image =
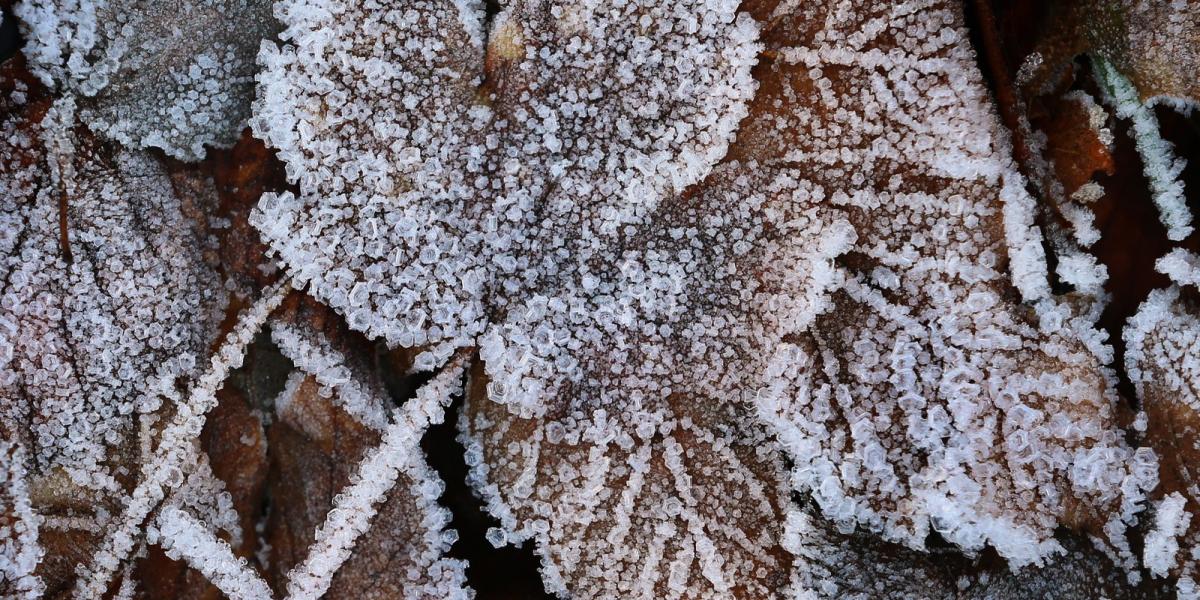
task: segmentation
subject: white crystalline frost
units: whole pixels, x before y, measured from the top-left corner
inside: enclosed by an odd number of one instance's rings
[[[791,40],[771,69],[786,100],[789,90],[803,90],[792,115],[774,130],[775,146],[795,145],[791,153],[856,227],[845,285],[833,294],[832,307],[806,333],[773,346],[772,375],[758,396],[763,419],[773,427],[794,461],[792,485],[812,494],[824,514],[849,532],[856,526],[879,532],[887,539],[921,549],[932,530],[969,552],[991,545],[1014,566],[1039,563],[1061,549],[1053,534],[1061,522],[1076,518],[1062,508],[1067,501],[1080,502],[1103,515],[1096,524],[1127,567],[1135,562],[1123,533],[1157,479],[1153,452],[1128,447],[1115,423],[1115,391],[1101,361],[1111,353],[1088,319],[1050,297],[1040,235],[1034,227],[1034,205],[1012,163],[1003,130],[988,107],[988,97],[963,29],[960,5],[947,2],[894,4],[840,4],[835,12],[820,3],[771,24]],[[1075,284],[1094,289],[1104,273],[1086,262],[1063,266]],[[1013,302],[1017,290],[1034,307]]]
[[[1177,248],[1158,260],[1157,269],[1170,277],[1175,283],[1169,287],[1152,291],[1128,322],[1123,332],[1126,370],[1151,424],[1159,427],[1165,448],[1180,458],[1171,464],[1184,483],[1191,480],[1192,458],[1196,448],[1194,420],[1200,409],[1200,313],[1195,294],[1200,278],[1200,256]],[[1182,491],[1169,494],[1157,503],[1153,528],[1145,537],[1144,562],[1157,575],[1180,574],[1178,586],[1180,597],[1196,597],[1194,581],[1198,559],[1194,507],[1197,492],[1194,486],[1185,484]]]
[[[1179,285],[1191,286],[1200,290],[1200,256],[1188,251],[1178,248],[1171,251],[1156,261],[1156,270],[1167,275],[1172,281]]]
[[[491,373],[506,375],[502,384],[531,393],[495,398],[534,412],[541,410],[537,389],[560,386],[579,372],[560,373],[569,360],[558,343],[576,318],[593,318],[588,343],[640,311],[669,311],[683,300],[678,252],[620,256],[617,238],[640,236],[659,202],[703,177],[722,153],[754,87],[748,71],[755,52],[753,23],[735,14],[736,3],[609,6],[604,1],[540,7],[518,2],[497,16],[491,32],[492,53],[508,75],[489,103],[479,97],[484,51],[471,31],[477,18],[457,3],[425,1],[365,10],[335,2],[288,2],[280,6],[288,46],[263,48],[265,68],[254,123],[257,132],[278,149],[302,193],[265,197],[252,221],[301,281],[312,281],[313,294],[344,314],[352,327],[403,346],[433,346],[431,356],[443,356],[451,346],[472,344],[491,321],[509,320],[483,338]],[[501,348],[493,340],[530,339],[529,351]],[[700,224],[680,223],[675,237]]]
[[[1187,531],[1192,515],[1185,510],[1186,498],[1178,492],[1173,492],[1155,506],[1155,519],[1153,529],[1146,535],[1144,549],[1144,564],[1156,575],[1165,577],[1176,562],[1176,556],[1180,549],[1178,538]]]
[[[228,147],[236,141],[249,116],[256,69],[255,57],[261,39],[272,37],[279,27],[271,14],[271,0],[22,0],[14,8],[28,40],[24,49],[32,71],[50,86],[78,97],[81,119],[97,133],[133,148],[155,147],[186,161],[205,157],[205,145]]]
[[[301,194],[265,197],[253,221],[292,271],[354,327],[399,345],[429,345],[432,360],[456,345],[478,344],[489,378],[487,398],[471,405],[501,417],[554,415],[512,426],[474,417],[463,438],[496,454],[473,454],[474,480],[503,524],[501,542],[535,538],[548,587],[582,597],[637,596],[762,597],[787,572],[786,556],[773,550],[782,495],[778,458],[748,408],[731,406],[747,393],[742,378],[764,365],[755,341],[800,330],[821,305],[824,289],[835,280],[831,259],[851,241],[848,224],[827,222],[814,208],[824,194],[783,167],[746,160],[718,164],[756,86],[750,77],[757,27],[731,3],[513,3],[491,23],[488,53],[496,78],[480,90],[483,57],[457,4],[425,1],[371,12],[329,3],[288,3],[282,11],[291,45],[263,50],[265,70],[254,125],[287,162]],[[506,468],[511,461],[530,466],[522,472]],[[542,436],[555,452],[541,452]],[[706,190],[684,191],[703,180]]]
[[[0,527],[0,589],[16,598],[37,599],[45,594],[45,585],[34,571],[42,557],[42,550],[38,543],[38,532],[42,519],[33,509],[29,496],[25,450],[21,447],[0,439],[0,510],[6,517]]]
[[[418,515],[412,520],[423,525],[424,530],[403,532],[413,537],[395,549],[399,554],[390,565],[393,569],[405,569],[418,574],[404,590],[404,599],[444,598],[448,600],[467,600],[474,595],[465,585],[465,562],[444,557],[454,538],[446,535],[448,523],[447,513],[436,504],[443,485],[425,461],[419,443],[430,423],[439,422],[453,395],[461,391],[465,359],[461,355],[416,392],[416,396],[391,414],[391,422],[382,428],[382,442],[364,457],[347,487],[335,496],[335,504],[320,528],[306,558],[289,572],[287,583],[289,598],[296,600],[314,600],[323,596],[329,588],[334,574],[350,556],[356,543],[370,527],[388,527],[388,523],[373,522],[380,504],[385,501],[405,503],[406,514]]]
[[[1118,117],[1131,120],[1132,134],[1143,163],[1145,174],[1149,182],[1153,200],[1159,210],[1161,223],[1167,227],[1168,238],[1172,240],[1184,240],[1193,230],[1191,213],[1187,205],[1183,182],[1180,177],[1186,164],[1184,160],[1174,155],[1171,144],[1162,138],[1158,122],[1152,107],[1142,102],[1134,85],[1111,64],[1103,58],[1093,56],[1093,64],[1107,101],[1115,110]]]
[[[387,396],[376,382],[363,383],[368,379],[354,372],[355,367],[346,363],[345,357],[329,346],[319,333],[309,328],[299,327],[281,320],[271,322],[272,339],[283,354],[289,358],[299,369],[314,376],[320,384],[332,390],[339,405],[359,421],[374,429],[382,429],[388,423],[381,399]]]
[[[128,466],[122,457],[137,455],[140,415],[160,407],[156,383],[197,376],[197,358],[207,351],[222,315],[225,297],[214,269],[202,258],[207,241],[184,214],[184,200],[177,195],[163,167],[146,154],[122,151],[104,158],[89,148],[77,147],[69,129],[74,125],[70,100],[53,107],[40,127],[5,119],[0,150],[0,313],[0,399],[0,428],[27,448],[29,472],[36,478],[60,468],[80,490],[80,499],[114,499],[124,491],[115,480]],[[70,261],[60,241],[60,201],[65,208]]]
[[[168,556],[177,560],[181,558],[187,561],[189,565],[198,570],[232,600],[270,600],[272,596],[270,588],[245,560],[234,555],[228,543],[216,537],[204,523],[181,509],[170,507],[163,510],[157,521],[157,525],[162,546]]]
[[[790,489],[813,494],[826,515],[846,529],[859,525],[919,548],[932,528],[970,552],[991,544],[1015,565],[1034,564],[1059,549],[1053,537],[1068,504],[1100,517],[1094,525],[1128,564],[1132,562],[1123,533],[1155,479],[1154,454],[1128,447],[1114,424],[1112,378],[1100,364],[1107,349],[1089,320],[1051,296],[1034,205],[1011,161],[962,28],[961,6],[949,3],[802,3],[781,8],[757,25],[735,2],[518,1],[505,6],[481,38],[479,5],[433,0],[365,6],[333,0],[281,2],[282,46],[266,45],[253,127],[281,156],[300,192],[266,195],[250,219],[293,275],[358,330],[396,345],[422,347],[418,368],[433,368],[459,346],[476,345],[481,359],[460,424],[472,483],[502,527],[490,540],[535,544],[547,588],[574,597],[760,598],[775,595],[793,560],[777,548]],[[797,463],[788,486],[776,443],[763,428],[769,427]],[[1081,286],[1103,275],[1072,265]],[[759,81],[749,73],[761,50]]]
[[[129,556],[140,539],[140,528],[148,516],[181,481],[184,470],[195,464],[198,449],[195,443],[204,425],[207,412],[217,405],[216,395],[231,371],[241,366],[247,346],[291,288],[291,280],[284,279],[265,290],[262,296],[240,314],[235,326],[224,338],[220,346],[208,361],[207,368],[196,378],[185,396],[180,394],[167,378],[158,390],[161,395],[178,405],[177,410],[158,435],[158,444],[141,465],[137,486],[129,493],[122,511],[105,531],[105,537],[91,564],[77,568],[79,576],[75,588],[75,597],[94,597],[102,594],[114,573]]]
[[[1200,400],[1196,385],[1200,380],[1200,320],[1182,297],[1183,291],[1180,285],[1196,286],[1200,279],[1200,257],[1183,250],[1174,250],[1157,262],[1158,270],[1167,274],[1179,284],[1167,288],[1153,291],[1127,323],[1123,336],[1127,346],[1125,357],[1127,372],[1136,389],[1138,398],[1145,402],[1168,402],[1181,404],[1195,411],[1200,410]]]

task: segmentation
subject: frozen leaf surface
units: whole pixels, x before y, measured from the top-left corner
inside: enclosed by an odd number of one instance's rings
[[[277,500],[266,524],[266,538],[271,547],[267,569],[291,598],[363,596],[373,598],[436,599],[469,598],[473,595],[465,585],[465,563],[444,556],[458,534],[448,528],[449,511],[437,504],[445,485],[427,464],[418,442],[430,423],[441,421],[449,399],[461,390],[464,359],[459,358],[438,374],[400,408],[388,410],[390,403],[374,368],[361,353],[351,352],[343,333],[337,333],[338,321],[327,309],[308,306],[272,322],[272,335],[285,355],[301,359],[274,406],[278,420],[269,432],[273,463],[269,492]]]
[[[216,334],[226,297],[214,270],[202,257],[208,241],[185,214],[205,198],[178,196],[161,165],[146,154],[124,151],[109,154],[83,134],[76,134],[72,101],[21,103],[32,91],[17,82],[15,93],[5,95],[0,173],[0,398],[0,430],[4,439],[25,449],[25,478],[33,510],[46,518],[41,539],[51,549],[39,567],[51,594],[59,591],[89,548],[134,483],[136,466],[149,449],[163,403],[157,389],[191,379]]]
[[[1091,203],[1107,194],[1096,181],[1075,189],[1070,175],[1061,181],[1052,179],[1052,174],[1064,175],[1064,163],[1079,160],[1045,148],[1046,137],[1036,126],[1044,127],[1051,137],[1059,123],[1037,123],[1042,108],[1072,97],[1086,97],[1088,93],[1076,88],[1097,88],[1114,117],[1131,125],[1129,132],[1136,145],[1150,193],[1171,240],[1181,241],[1195,231],[1181,176],[1187,162],[1175,155],[1172,144],[1165,140],[1154,107],[1161,104],[1188,114],[1200,98],[1200,45],[1200,3],[1190,0],[1159,2],[1140,0],[1092,0],[1051,3],[1048,23],[1016,73],[1014,82],[1020,94],[1016,109],[1017,141],[1024,146],[1026,167],[1045,198],[1057,204],[1080,245],[1091,246],[1099,237]],[[1090,108],[1091,120],[1102,126],[1108,113]],[[1080,54],[1088,54],[1087,68],[1075,60]],[[1061,254],[1078,254],[1078,248],[1058,248]],[[1120,164],[1118,172],[1137,164]]]
[[[1040,38],[1036,50],[1035,80],[1043,83],[1075,55],[1089,52],[1103,57],[1133,82],[1141,101],[1176,103],[1182,102],[1195,103],[1200,99],[1200,4],[1195,0],[1085,0],[1087,1],[1054,3],[1049,30]]]
[[[845,283],[833,295],[833,307],[807,332],[773,347],[779,378],[761,398],[765,420],[774,425],[794,460],[793,484],[811,492],[825,514],[848,531],[857,524],[882,533],[884,537],[919,549],[933,530],[968,551],[991,545],[1014,565],[1036,563],[1060,549],[1052,534],[1061,523],[1107,537],[1128,564],[1133,561],[1123,533],[1155,479],[1154,453],[1128,447],[1115,423],[1112,378],[1102,366],[1112,354],[1086,319],[1049,295],[1039,236],[1033,228],[1033,205],[1010,159],[1006,141],[991,110],[962,25],[961,7],[950,3],[874,5],[805,8],[792,15],[775,15],[768,31],[778,57],[763,75],[763,88],[779,99],[762,104],[789,107],[785,98],[798,97],[782,124],[765,135],[774,147],[793,148],[787,154],[830,198],[828,205],[853,223],[858,240],[844,257]]]
[[[230,147],[238,138],[249,116],[257,68],[255,58],[261,40],[272,37],[278,29],[269,0],[25,0],[16,5],[15,12],[22,23],[28,40],[25,52],[35,73],[48,85],[78,98],[80,118],[96,133],[132,148],[160,148],[172,156],[188,161],[205,157],[205,145]]]
[[[1200,361],[1200,299],[1196,295],[1200,277],[1200,257],[1183,250],[1175,250],[1157,261],[1158,270],[1168,275],[1175,285],[1153,291],[1130,319],[1123,333],[1127,348],[1125,357],[1126,369],[1147,415],[1147,438],[1163,458],[1161,499],[1156,505],[1154,526],[1146,539],[1144,555],[1146,565],[1157,575],[1181,574],[1180,590],[1196,594],[1197,567],[1200,553],[1200,524],[1195,517],[1200,506],[1200,474],[1195,471],[1200,453]]]
[[[757,409],[794,458],[793,488],[814,494],[826,514],[847,529],[859,524],[917,548],[934,528],[968,551],[991,544],[1016,565],[1040,561],[1060,547],[1051,534],[1060,523],[1091,529],[1131,562],[1123,532],[1155,478],[1153,454],[1127,447],[1114,423],[1108,349],[1089,321],[1050,296],[1033,209],[987,101],[956,4],[751,4],[739,14],[734,3],[509,2],[487,26],[485,47],[479,6],[432,1],[371,12],[335,2],[286,2],[284,47],[264,49],[265,70],[254,125],[286,162],[300,192],[266,196],[252,220],[289,270],[357,329],[397,345],[425,347],[417,368],[434,366],[457,346],[478,344],[483,366],[475,375],[462,426],[474,483],[502,523],[494,542],[534,540],[551,590],[578,596],[759,597],[775,593],[790,559],[778,550],[780,516],[787,503],[776,451],[753,416]]]
[[[784,472],[775,447],[745,408],[697,395],[677,395],[626,414],[619,403],[591,410],[577,408],[539,419],[521,419],[487,398],[484,379],[477,373],[460,423],[470,480],[501,524],[491,541],[495,546],[532,540],[543,557],[543,581],[550,591],[570,597],[693,598],[776,598],[786,582],[791,559],[779,544],[779,520],[788,501],[780,482]]]

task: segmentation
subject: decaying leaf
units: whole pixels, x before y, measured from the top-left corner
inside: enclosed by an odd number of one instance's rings
[[[959,7],[947,3],[911,10],[902,7],[848,8],[814,31],[779,19],[780,59],[771,65],[781,95],[789,90],[817,90],[799,102],[793,126],[778,128],[773,146],[795,148],[791,158],[827,190],[857,229],[857,241],[845,258],[846,284],[834,294],[834,305],[808,333],[778,347],[774,369],[783,379],[765,405],[796,463],[793,483],[812,492],[827,516],[849,528],[858,523],[911,546],[921,547],[931,530],[969,551],[991,545],[1015,565],[1034,563],[1059,550],[1052,533],[1062,523],[1107,536],[1127,564],[1133,560],[1123,534],[1155,480],[1154,454],[1127,446],[1115,422],[1111,374],[1103,367],[1112,354],[1085,318],[1047,294],[1043,255],[1033,225],[1033,202],[1023,190],[965,41]],[[1013,284],[1033,306],[1019,304]]]
[[[1127,565],[1133,560],[1123,534],[1154,481],[1154,455],[1126,446],[1114,422],[1110,351],[1087,319],[1050,297],[1032,206],[987,106],[957,9],[949,4],[749,5],[764,32],[731,4],[511,3],[492,20],[482,47],[480,7],[430,1],[402,11],[361,11],[335,3],[287,5],[283,49],[268,49],[255,126],[287,163],[300,192],[266,196],[253,220],[292,273],[357,329],[403,346],[430,346],[417,367],[434,366],[457,345],[479,344],[483,366],[463,422],[476,484],[502,524],[497,541],[535,539],[549,587],[572,595],[764,595],[787,563],[775,553],[782,491],[754,406],[790,450],[795,489],[814,493],[826,514],[848,528],[859,524],[919,548],[932,527],[968,551],[991,544],[1016,565],[1038,562],[1059,549],[1051,534],[1062,523],[1106,537]],[[724,486],[750,494],[729,507],[725,493],[707,504],[699,490]],[[748,79],[758,44],[767,61]]]
[[[1153,201],[1170,240],[1181,241],[1195,231],[1180,175],[1185,165],[1162,135],[1154,105],[1164,105],[1189,113],[1200,96],[1200,55],[1196,49],[1200,33],[1199,5],[1191,0],[1156,2],[1141,0],[1091,0],[1083,2],[1051,2],[1044,29],[1015,72],[1016,98],[1011,119],[1027,170],[1044,199],[1058,209],[1075,241],[1055,244],[1068,261],[1080,261],[1080,252],[1074,243],[1088,248],[1100,238],[1089,203],[1105,196],[1105,190],[1095,181],[1078,182],[1079,176],[1089,176],[1087,170],[1071,172],[1071,164],[1088,165],[1087,155],[1096,155],[1085,138],[1067,142],[1068,156],[1054,141],[1085,125],[1111,148],[1112,134],[1105,125],[1111,116],[1130,124],[1129,135],[1134,139]],[[1064,122],[1061,109],[1066,101],[1081,102],[1087,117]],[[1124,176],[1138,166],[1126,163],[1116,169]],[[1106,108],[1098,107],[1088,90],[1097,91]],[[1081,54],[1089,59],[1085,66],[1076,61]],[[1057,114],[1046,118],[1046,109]]]
[[[1026,600],[1032,598],[1053,598],[1057,600],[1092,600],[1098,598],[1120,598],[1130,600],[1146,600],[1175,598],[1173,587],[1160,581],[1144,580],[1136,586],[1130,585],[1124,571],[1088,540],[1079,536],[1057,536],[1064,549],[1062,554],[1047,558],[1044,566],[1013,571],[994,557],[969,558],[949,547],[937,547],[926,552],[899,547],[862,532],[847,534],[837,532],[833,524],[804,509],[789,514],[785,543],[797,556],[796,578],[792,585],[793,597],[868,600],[905,600],[913,598],[932,600]]]
[[[3,264],[0,282],[0,398],[0,432],[26,452],[27,483],[34,508],[46,518],[42,537],[46,545],[59,551],[42,565],[49,594],[73,578],[74,563],[57,563],[58,556],[83,556],[134,483],[137,464],[153,445],[163,403],[158,389],[194,378],[222,319],[226,295],[202,252],[208,241],[183,214],[189,199],[177,196],[161,164],[143,153],[121,150],[110,154],[84,134],[76,135],[72,101],[20,107],[21,91],[5,98],[1,231]]]
[[[426,463],[418,444],[427,425],[441,421],[445,404],[461,385],[462,358],[437,376],[399,409],[391,410],[379,376],[366,357],[349,352],[355,347],[323,332],[338,330],[337,320],[327,309],[302,306],[272,323],[272,336],[284,354],[292,358],[297,366],[275,403],[276,422],[270,429],[272,468],[269,491],[273,500],[265,531],[269,549],[266,567],[278,589],[298,598],[363,596],[373,598],[442,599],[471,597],[465,585],[464,563],[444,556],[457,534],[448,527],[449,511],[436,503],[445,486]]]
[[[1045,82],[1079,54],[1092,53],[1114,63],[1114,67],[1132,80],[1141,101],[1195,102],[1200,99],[1200,4],[1194,0],[1086,0],[1053,2],[1048,31],[1041,38],[1035,50],[1036,57],[1027,70],[1033,80]]]
[[[271,38],[278,29],[269,0],[23,0],[14,8],[29,42],[24,49],[33,70],[45,84],[78,98],[80,119],[98,134],[133,148],[160,148],[177,159],[194,160],[205,157],[205,146],[230,147],[238,138],[249,115],[256,69],[255,57],[261,40]]]
[[[1200,488],[1197,484],[1196,460],[1200,455],[1200,333],[1200,300],[1196,295],[1200,280],[1200,256],[1177,249],[1158,261],[1159,270],[1169,275],[1175,284],[1168,288],[1153,291],[1131,319],[1123,333],[1127,347],[1125,358],[1126,369],[1148,417],[1144,424],[1147,439],[1162,457],[1162,485],[1158,492],[1153,529],[1146,537],[1144,560],[1147,567],[1157,575],[1182,574],[1179,586],[1182,595],[1193,598],[1198,592],[1195,581],[1200,575],[1200,523],[1194,518],[1200,508]]]
[[[489,541],[497,546],[531,540],[544,558],[542,573],[546,589],[567,597],[761,598],[778,596],[789,576],[791,559],[780,545],[779,519],[788,500],[780,481],[784,474],[777,447],[755,423],[744,406],[717,403],[704,397],[679,394],[630,414],[619,405],[561,412],[538,419],[517,418],[502,405],[488,399],[486,379],[476,371],[460,425],[472,485],[483,495],[488,511],[500,520],[500,527],[489,532]]]

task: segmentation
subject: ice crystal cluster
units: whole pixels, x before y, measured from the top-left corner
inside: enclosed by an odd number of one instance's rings
[[[17,597],[323,597],[472,598],[471,563],[460,556],[445,482],[422,445],[453,411],[467,487],[488,518],[487,544],[532,551],[546,592],[565,598],[1088,598],[1160,593],[1144,576],[1171,577],[1179,595],[1194,593],[1200,539],[1191,469],[1198,447],[1200,257],[1178,248],[1157,263],[1174,284],[1152,292],[1124,330],[1122,364],[1098,322],[1106,273],[1086,249],[1101,241],[1088,205],[1106,193],[1095,181],[1064,183],[1047,155],[1054,145],[1023,112],[1011,130],[1031,164],[1019,164],[977,63],[960,2],[510,0],[491,8],[474,0],[23,0],[17,3],[29,72],[0,78],[0,592]],[[1131,124],[1152,197],[1173,242],[1193,232],[1178,160],[1160,134],[1144,85],[1185,90],[1187,72],[1138,67],[1137,49],[1195,38],[1195,19],[1139,4],[1112,9],[1129,19],[1074,29],[1075,34],[1164,22],[1162,43],[1138,37],[1116,50],[1094,41],[1098,96],[1075,89],[1067,102],[1098,149],[1114,146],[1106,110]],[[228,157],[247,143],[266,144],[276,155],[226,171]],[[246,201],[247,177],[277,167],[286,181]],[[1117,391],[1121,368],[1141,401],[1135,413]],[[1039,86],[1046,75],[1032,58],[1018,84]],[[244,256],[262,285],[248,288]]]

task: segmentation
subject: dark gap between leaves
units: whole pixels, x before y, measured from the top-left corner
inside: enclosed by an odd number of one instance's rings
[[[445,421],[430,428],[420,442],[430,465],[447,486],[439,502],[452,512],[451,525],[460,535],[448,555],[468,562],[467,577],[469,586],[475,590],[477,600],[554,599],[544,589],[539,571],[539,561],[532,551],[532,543],[527,543],[522,547],[507,546],[495,549],[485,537],[488,528],[499,526],[499,522],[485,513],[481,499],[475,496],[466,483],[467,469],[464,457],[465,449],[456,439],[459,414],[464,401],[459,395],[448,409]]]
[[[24,44],[17,26],[17,21],[10,9],[6,8],[2,10],[2,21],[0,21],[0,62],[6,61],[17,53]]]

